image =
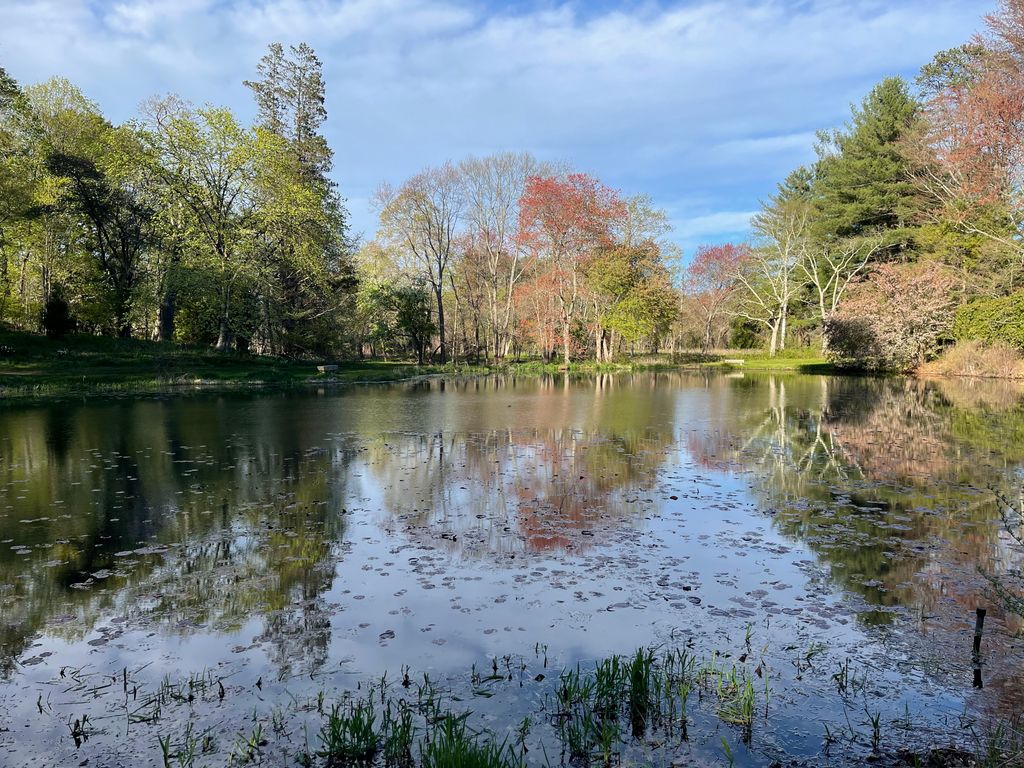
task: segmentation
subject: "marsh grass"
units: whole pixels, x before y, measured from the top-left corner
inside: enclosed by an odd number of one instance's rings
[[[166,768],[195,768],[202,765],[278,765],[284,753],[288,763],[315,768],[515,768],[558,763],[583,768],[668,763],[677,751],[714,749],[717,761],[746,763],[758,748],[753,736],[763,732],[770,744],[775,738],[770,703],[772,676],[748,633],[738,658],[722,652],[700,657],[687,648],[647,648],[569,667],[547,682],[545,675],[515,677],[514,671],[528,666],[516,657],[497,657],[469,670],[469,686],[462,676],[443,684],[426,674],[416,678],[404,665],[398,678],[369,680],[331,704],[325,692],[276,704],[267,714],[253,710],[247,724],[229,736],[227,754],[217,752],[217,733],[202,716],[200,707],[229,705],[253,685],[241,683],[225,688],[226,679],[207,671],[177,681],[164,677],[150,694],[139,695],[136,674],[126,669],[120,675],[92,676],[78,669],[67,672],[68,690],[96,696],[112,691],[123,697],[130,723],[143,722],[156,731],[157,763]],[[916,739],[909,708],[903,721],[884,719],[882,713],[859,704],[861,717],[847,717],[845,733],[824,725],[823,755],[834,747],[878,760],[897,753],[925,766],[935,753],[894,751],[894,744]],[[988,768],[1018,764],[1024,752],[1020,723],[1001,723],[985,728],[971,721],[963,727],[975,744],[947,752],[957,758],[967,755],[974,763],[937,763],[941,765],[974,764]],[[863,675],[848,662],[818,670],[819,684],[845,706],[862,686]],[[499,704],[500,715],[481,716],[473,704],[528,689],[532,682],[539,686],[526,698]],[[799,670],[811,675],[811,662],[822,653],[816,645],[799,654]],[[92,730],[92,723],[83,716],[67,727],[84,740]],[[296,753],[292,733],[305,733],[305,746]],[[174,732],[183,712],[187,713],[183,730]],[[487,696],[474,693],[488,679]],[[896,743],[889,726],[904,733]],[[133,716],[136,698],[145,709]]]

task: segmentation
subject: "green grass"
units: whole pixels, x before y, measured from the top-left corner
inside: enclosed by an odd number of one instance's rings
[[[420,366],[410,362],[381,360],[337,362],[338,370],[327,374],[317,373],[317,361],[301,361],[265,356],[217,353],[210,349],[155,342],[80,335],[53,340],[37,334],[0,330],[0,398],[10,399],[93,393],[129,393],[164,390],[179,387],[219,387],[296,386],[317,383],[365,383],[395,381],[426,375],[476,375],[494,372],[527,375],[559,374],[565,370],[561,363],[538,360],[505,363],[497,366],[457,364]],[[706,355],[694,352],[635,356],[611,363],[573,362],[567,372],[582,375],[638,371],[666,371],[709,367],[756,371],[830,373],[834,370],[823,358],[807,356],[807,350],[790,351],[773,359],[761,352],[748,350],[719,350]],[[742,364],[724,362],[743,359]]]
[[[338,363],[338,370],[325,375],[317,372],[317,361],[298,361],[266,356],[221,354],[205,348],[188,347],[141,340],[125,340],[84,335],[53,339],[34,334],[0,331],[0,397],[11,398],[84,393],[116,393],[154,391],[177,387],[199,386],[246,387],[265,385],[297,385],[320,382],[354,383],[392,381],[423,375],[447,373],[478,373],[487,369],[460,366],[420,366],[407,362],[355,361]]]

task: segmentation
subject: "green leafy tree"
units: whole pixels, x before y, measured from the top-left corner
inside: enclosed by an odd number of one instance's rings
[[[252,91],[259,110],[257,121],[258,129],[283,140],[283,151],[276,153],[264,169],[270,173],[261,184],[268,214],[262,217],[261,247],[273,273],[261,296],[262,328],[268,348],[295,355],[321,345],[341,319],[337,310],[344,307],[354,287],[354,271],[347,231],[347,213],[329,176],[334,156],[321,130],[326,117],[326,89],[320,60],[306,43],[286,48],[275,42],[256,67],[261,79],[244,82]]]
[[[236,293],[259,279],[262,265],[251,257],[250,229],[256,212],[256,161],[261,149],[256,131],[242,127],[228,109],[213,107],[195,108],[177,101],[171,108],[150,110],[150,130],[145,134],[169,195],[180,202],[188,217],[187,225],[194,247],[194,254],[209,272],[218,301],[219,314],[216,349],[224,352],[232,347],[236,330],[233,324]]]
[[[654,242],[648,240],[638,245],[622,245],[605,248],[597,252],[586,268],[586,277],[592,293],[595,313],[594,331],[597,361],[610,361],[618,338],[631,342],[663,335],[675,319],[677,311],[676,295],[671,286],[668,271],[662,261],[660,250]]]
[[[88,156],[54,150],[47,158],[47,170],[67,183],[67,192],[64,199],[71,208],[81,214],[89,228],[88,249],[95,260],[109,301],[116,336],[127,338],[132,335],[131,313],[133,300],[141,282],[144,252],[151,240],[152,211],[146,204],[139,186],[143,181],[138,172],[138,138],[133,131],[105,126]]]
[[[17,82],[0,66],[0,322],[4,321],[14,287],[13,275],[17,267],[12,264],[17,237],[16,232],[33,213],[33,182],[30,170],[30,157],[25,144],[25,125],[31,121],[31,113],[25,96]]]

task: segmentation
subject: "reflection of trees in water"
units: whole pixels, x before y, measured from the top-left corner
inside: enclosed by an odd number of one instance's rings
[[[15,542],[0,549],[0,584],[10,585],[0,594],[2,655],[0,673],[7,677],[32,636],[45,626],[49,634],[79,639],[111,612],[186,632],[199,623],[230,631],[258,615],[265,616],[262,636],[284,672],[293,663],[318,664],[326,657],[329,623],[320,597],[333,581],[332,547],[343,534],[338,510],[343,488],[331,478],[342,477],[356,450],[344,442],[327,451],[307,451],[323,434],[307,435],[287,421],[262,418],[258,411],[245,420],[235,419],[238,403],[206,399],[83,407],[61,404],[0,414],[0,539]]]
[[[504,428],[470,433],[388,434],[372,442],[367,463],[380,486],[383,505],[410,537],[444,543],[448,549],[470,555],[580,548],[636,518],[636,495],[653,487],[656,470],[663,465],[674,438],[673,390],[648,377],[636,378],[601,376],[579,380],[551,376],[534,382],[532,419],[551,428]],[[478,380],[471,384],[474,391],[503,390],[504,380]]]
[[[999,409],[976,394],[968,402],[985,410],[965,411],[942,383],[884,379],[771,377],[719,387],[717,412],[728,415],[729,428],[716,433],[690,434],[690,450],[706,464],[755,466],[754,483],[782,533],[809,546],[840,586],[860,596],[877,610],[861,613],[861,619],[877,624],[892,621],[894,606],[906,607],[919,617],[921,631],[932,637],[927,649],[969,677],[969,635],[976,607],[989,605],[991,617],[1006,630],[986,640],[994,665],[985,675],[998,691],[992,702],[1003,709],[1024,707],[1023,673],[1005,641],[1022,626],[1019,619],[998,609],[979,570],[999,574],[1019,563],[1021,554],[1002,533],[1000,514],[987,488],[1007,488],[1018,483],[1024,443],[1008,439],[1024,426],[1022,401],[1001,398]]]

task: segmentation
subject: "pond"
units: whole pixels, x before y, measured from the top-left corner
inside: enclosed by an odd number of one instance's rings
[[[1024,652],[1019,619],[1002,605],[1022,555],[1002,516],[1019,499],[1024,458],[1024,400],[1009,385],[865,378],[678,372],[580,377],[489,377],[287,392],[221,393],[8,405],[0,414],[0,765],[325,765],[321,727],[338,701],[351,713],[363,697],[413,713],[422,740],[434,722],[422,703],[467,714],[471,732],[488,733],[528,764],[642,762],[660,765],[836,765],[897,758],[901,750],[974,745],[1024,708]],[[634,721],[586,710],[599,723],[626,721],[623,728],[578,734],[573,686],[584,686],[600,660],[633,658],[638,648],[652,648],[656,704],[629,711],[637,682],[616,688]],[[987,609],[981,656],[972,655],[977,607]]]

